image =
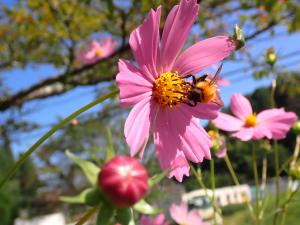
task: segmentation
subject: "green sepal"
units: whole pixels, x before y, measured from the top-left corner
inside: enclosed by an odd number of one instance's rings
[[[85,176],[91,185],[95,186],[97,184],[98,176],[99,171],[100,173],[100,168],[91,162],[80,158],[69,151],[66,151],[66,156],[71,160],[77,164],[82,170]]]
[[[92,188],[88,188],[84,190],[79,194],[74,196],[61,196],[59,197],[60,201],[67,203],[74,204],[85,204],[86,200],[86,196],[92,191],[95,189]]]
[[[130,223],[131,217],[131,209],[129,208],[119,208],[121,209],[117,209],[116,215],[116,219],[118,223],[126,225]]]
[[[145,214],[146,214],[150,215],[159,213],[161,210],[162,209],[155,208],[153,207],[143,199],[141,200],[133,206],[134,210],[135,210],[140,213]]]
[[[97,216],[97,220],[96,225],[108,225],[112,223],[116,210],[111,204],[107,203],[108,204],[103,204],[100,209]]]

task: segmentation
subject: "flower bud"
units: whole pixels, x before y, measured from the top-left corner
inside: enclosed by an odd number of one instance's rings
[[[236,50],[240,49],[241,48],[245,45],[245,39],[242,29],[237,26],[239,25],[235,25],[234,30],[233,36],[232,37],[235,42],[236,46]]]
[[[291,176],[295,179],[300,179],[300,163],[299,161],[297,162],[291,167],[290,172]]]
[[[268,48],[266,52],[266,63],[270,65],[271,67],[275,65],[273,64],[275,64],[277,60],[277,56],[275,52],[274,48]]]
[[[299,135],[300,133],[300,121],[298,121],[293,125],[292,129],[295,134]]]
[[[117,207],[129,207],[133,205],[141,199],[146,193],[148,189],[148,175],[146,170],[144,167],[137,159],[125,156],[116,156],[106,163],[102,167],[98,177],[98,183],[101,190],[103,194],[107,199],[110,202]]]

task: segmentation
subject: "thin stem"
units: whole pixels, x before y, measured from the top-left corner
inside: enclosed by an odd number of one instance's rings
[[[200,169],[198,173],[192,164],[190,164],[191,170],[197,181],[199,185],[204,191],[206,196],[208,196],[213,206],[215,212],[218,212],[219,215],[222,216],[222,212],[221,210],[212,199],[212,197],[208,192],[207,188],[203,181],[201,173],[201,171]]]
[[[93,107],[98,104],[111,97],[112,97],[118,93],[118,91],[114,91],[112,92],[104,95],[79,109],[64,119],[59,123],[53,127],[37,141],[23,154],[22,155],[17,162],[13,165],[2,179],[0,183],[0,190],[6,182],[15,174],[17,170],[33,152],[44,142],[52,135],[70,121],[79,115]]]
[[[277,210],[279,206],[280,192],[280,183],[279,174],[280,176],[279,169],[279,154],[278,147],[278,143],[275,139],[274,144],[274,153],[275,171],[275,207]],[[273,225],[276,225],[277,223],[278,213],[275,213],[273,221]]]
[[[290,169],[292,169],[296,162],[299,154],[300,148],[300,135],[297,135],[296,139],[296,143],[294,151],[291,162],[290,163]],[[282,209],[282,214],[281,223],[279,224],[284,225],[285,223],[286,218],[287,214],[288,208],[288,203],[285,203]],[[289,174],[288,179],[288,184],[286,196],[286,199],[289,199],[290,194],[291,196],[292,182],[292,178]]]
[[[87,211],[80,219],[75,225],[82,225],[86,223],[97,211],[99,208],[99,206],[92,208]]]
[[[256,220],[256,224],[260,224],[260,220],[259,211],[260,213],[259,206],[259,182],[258,178],[257,161],[256,152],[254,144],[253,143],[252,152],[252,159],[253,171],[255,182],[255,202]]]
[[[213,156],[210,161],[210,178],[212,193],[212,201],[214,205],[215,203],[215,178],[214,165],[214,161]],[[214,208],[213,215],[213,220],[214,224],[217,224],[216,217],[216,212]]]
[[[277,81],[276,80],[276,76],[275,76],[272,81],[271,92],[271,106],[272,108],[276,107],[275,96],[276,85]]]
[[[228,156],[229,155],[225,155],[224,159],[228,168],[232,178],[236,186],[237,184],[237,186],[240,185],[239,181],[235,173],[230,160]]]
[[[267,179],[267,159],[265,155],[263,159],[262,172],[262,186],[261,188],[263,193],[265,190]]]
[[[228,169],[233,180],[235,185],[238,186],[240,185],[240,183],[236,175],[230,160],[227,154],[226,154],[224,158],[225,161]],[[246,202],[246,203],[251,216],[254,221],[255,221],[255,217],[252,206],[251,205],[249,201]]]

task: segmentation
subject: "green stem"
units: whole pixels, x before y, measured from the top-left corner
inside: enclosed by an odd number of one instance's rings
[[[280,179],[279,174],[280,176],[279,169],[279,154],[278,147],[278,143],[275,139],[274,144],[274,153],[275,171],[275,208],[277,213],[275,213],[273,221],[273,225],[276,225],[277,223],[278,214],[280,194]]]
[[[228,168],[229,171],[233,180],[235,185],[239,186],[240,184],[238,179],[235,173],[230,160],[228,156],[229,155],[225,155],[224,159]]]
[[[296,143],[294,153],[292,157],[292,159],[290,163],[290,169],[292,169],[296,162],[299,154],[300,148],[300,135],[297,135],[296,139]],[[285,223],[286,218],[288,209],[288,203],[283,206],[282,211],[281,225],[284,225]],[[286,195],[286,199],[289,199],[289,197],[291,194],[292,178],[290,174],[288,177],[288,186]]]
[[[99,206],[92,208],[87,211],[80,219],[75,225],[82,225],[86,223],[97,211],[99,208]]]
[[[226,154],[224,158],[225,161],[228,169],[233,180],[235,185],[238,186],[240,185],[240,183],[236,175],[230,160],[227,154]],[[255,221],[255,217],[252,206],[251,205],[249,201],[246,202],[248,203],[246,203],[251,216],[254,221]]]
[[[209,194],[208,193],[207,188],[203,181],[201,173],[201,170],[199,170],[199,174],[196,170],[192,164],[190,164],[191,170],[197,181],[200,187],[204,190],[205,194],[210,200],[213,206],[214,210],[214,212],[218,212],[218,213],[222,218],[222,212],[221,210],[216,204],[213,200],[211,195]]]
[[[210,161],[210,178],[212,193],[212,199],[213,205],[217,204],[215,202],[215,178],[214,165],[214,161],[213,156]],[[213,220],[214,224],[217,224],[216,217],[216,212],[214,207],[213,216]]]
[[[46,140],[58,130],[61,128],[70,121],[82,113],[88,110],[98,104],[111,97],[112,97],[118,93],[118,91],[113,91],[113,92],[106,94],[90,103],[84,106],[67,117],[61,121],[56,125],[52,128],[45,134],[27,150],[9,170],[6,174],[2,179],[0,183],[0,190],[6,182],[15,174],[17,170],[33,152]]]
[[[259,211],[260,213],[259,206],[259,181],[258,177],[257,162],[256,152],[254,144],[253,143],[252,152],[252,156],[253,170],[255,182],[255,202],[256,220],[256,224],[260,224],[260,220]]]

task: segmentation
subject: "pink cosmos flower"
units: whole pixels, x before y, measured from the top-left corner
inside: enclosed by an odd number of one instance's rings
[[[96,40],[94,40],[90,42],[88,51],[85,52],[80,55],[79,58],[86,64],[94,63],[95,62],[100,59],[105,58],[112,54],[116,48],[118,43],[110,38],[105,38],[103,42],[100,43]]]
[[[269,139],[283,139],[286,135],[289,130],[296,121],[297,117],[295,113],[291,112],[285,112],[283,108],[276,108],[265,110],[256,115],[256,113],[253,113],[252,107],[248,99],[243,96],[239,94],[234,94],[231,98],[230,108],[232,112],[236,117],[231,116],[220,112],[217,118],[212,121],[216,126],[222,130],[231,132],[235,132],[231,135],[238,138],[243,141],[247,141],[251,139],[261,139],[265,137]]]
[[[147,216],[143,215],[140,220],[140,224],[143,225],[169,225],[169,222],[165,220],[165,217],[163,213],[162,213],[158,215],[154,218],[153,219]]]
[[[171,217],[173,218],[175,222],[179,224],[190,225],[211,225],[208,223],[203,221],[198,212],[196,209],[189,211],[186,203],[182,202],[182,203],[178,205],[174,204],[171,205],[170,210]]]
[[[122,107],[134,106],[126,120],[124,133],[132,156],[140,151],[141,158],[151,129],[153,130],[156,153],[162,168],[167,171],[171,170],[169,177],[175,176],[178,181],[182,181],[184,175],[189,175],[189,165],[186,159],[190,160],[196,163],[202,162],[204,158],[211,159],[210,148],[211,144],[208,134],[199,124],[196,118],[207,119],[212,119],[216,118],[219,106],[212,102],[204,103],[198,103],[194,108],[183,103],[186,96],[187,86],[184,77],[191,74],[195,74],[209,66],[218,62],[228,56],[235,48],[233,41],[225,36],[218,36],[201,41],[193,45],[181,53],[182,48],[197,17],[199,6],[195,0],[182,0],[179,5],[174,6],[167,18],[161,40],[159,29],[161,10],[160,6],[156,11],[151,10],[145,22],[131,33],[129,41],[137,65],[123,59],[119,60],[119,72],[115,78],[120,91],[120,103]]]

